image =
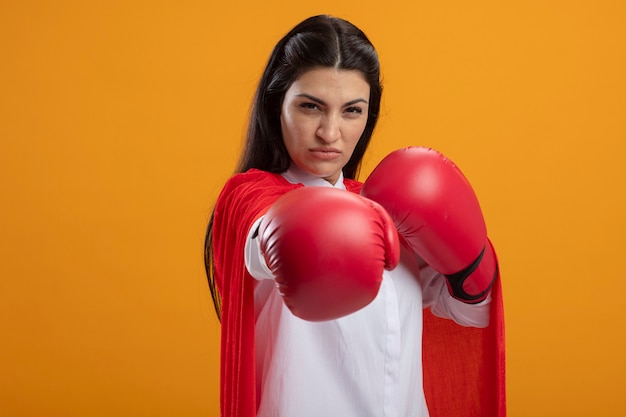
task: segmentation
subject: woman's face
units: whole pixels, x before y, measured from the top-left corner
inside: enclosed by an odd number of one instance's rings
[[[315,176],[323,178],[333,184],[338,180],[341,171],[350,158],[367,123],[370,88],[362,73],[357,70],[343,70],[330,67],[316,67],[305,72],[291,84],[285,95],[282,105],[280,118],[283,140],[292,162],[301,169]]]

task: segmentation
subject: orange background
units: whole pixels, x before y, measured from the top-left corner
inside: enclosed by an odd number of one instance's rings
[[[204,230],[215,196],[234,167],[254,86],[274,43],[293,25],[310,14],[329,13],[348,18],[363,28],[378,48],[383,66],[385,90],[382,117],[361,178],[389,151],[407,145],[424,144],[441,150],[459,164],[476,188],[501,261],[507,318],[509,416],[623,416],[625,360],[626,221],[625,175],[626,135],[626,11],[623,1],[531,1],[342,2],[326,0],[310,3],[219,1],[114,1],[107,2],[33,1],[0,3],[0,416],[197,416],[218,415],[219,328],[209,298],[201,261]]]

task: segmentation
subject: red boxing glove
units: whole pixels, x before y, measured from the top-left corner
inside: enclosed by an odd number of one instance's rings
[[[492,246],[487,238],[486,227],[478,200],[469,182],[453,162],[435,150],[421,147],[410,147],[392,152],[377,166],[363,186],[361,194],[381,204],[389,213],[394,220],[399,233],[409,246],[426,262],[436,270],[446,276],[450,293],[456,298],[468,303],[478,303],[486,298],[498,272],[497,260]]]
[[[377,294],[381,283],[383,270],[395,268],[399,260],[399,238],[393,222],[386,211],[376,203],[353,193],[328,187],[303,187],[286,193],[272,205],[261,222],[259,229],[259,246],[268,266],[273,273],[284,302],[294,315],[309,321],[319,321],[335,319],[357,311],[371,302]]]

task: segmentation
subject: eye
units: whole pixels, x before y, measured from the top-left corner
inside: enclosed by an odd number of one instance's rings
[[[299,107],[306,110],[319,110],[319,106],[315,103],[311,102],[302,102],[304,103],[300,103]]]
[[[345,114],[346,112],[349,116],[356,117],[360,116],[364,111],[362,107],[358,106],[350,106],[345,109]]]

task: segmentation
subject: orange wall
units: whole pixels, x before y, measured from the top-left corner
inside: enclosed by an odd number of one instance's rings
[[[476,187],[501,260],[507,315],[509,416],[622,416],[626,316],[622,310],[625,281],[626,50],[625,7],[622,1],[546,1],[342,2],[323,0],[314,3],[250,2],[211,2],[194,1],[74,2],[1,2],[0,17],[0,416],[197,416],[218,415],[219,328],[208,297],[202,265],[202,237],[212,203],[235,162],[252,91],[272,46],[289,27],[308,15],[327,12],[351,19],[365,30],[378,47],[383,65],[385,96],[381,122],[363,172],[364,177],[387,152],[404,145],[421,144],[438,148],[458,163]]]

